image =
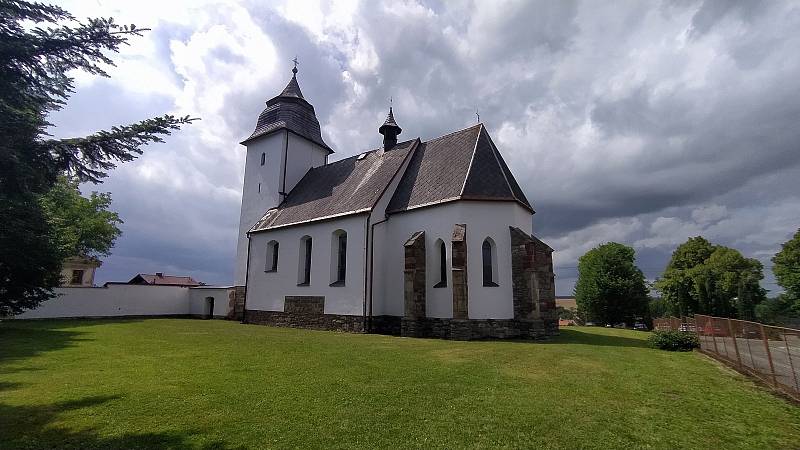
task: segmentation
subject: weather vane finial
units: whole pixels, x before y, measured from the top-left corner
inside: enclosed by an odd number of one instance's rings
[[[477,119],[477,123],[480,123],[480,117],[479,112],[477,107],[476,110],[476,114],[475,112]]]
[[[298,60],[297,56],[294,56],[296,57],[292,60],[294,64],[294,69],[293,67],[292,71],[295,75],[298,71],[297,67],[299,63]]]

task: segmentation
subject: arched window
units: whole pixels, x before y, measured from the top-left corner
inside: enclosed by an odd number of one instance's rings
[[[278,261],[279,243],[273,240],[268,242],[266,250],[265,267],[265,272],[276,272],[278,267]]]
[[[343,230],[339,229],[332,233],[331,248],[331,286],[344,286],[346,277],[347,249],[347,233]]]
[[[439,238],[434,245],[435,257],[436,262],[435,266],[438,270],[438,282],[434,286],[434,288],[441,288],[447,286],[447,257],[446,244]]]
[[[499,286],[497,283],[497,265],[496,246],[494,242],[491,238],[487,237],[483,242],[482,247],[483,277],[483,286],[488,287],[495,287]]]
[[[300,241],[300,253],[298,269],[298,286],[306,286],[310,285],[312,252],[312,238],[309,236],[303,236]]]
[[[262,152],[260,163],[261,166],[265,165],[265,153]]]

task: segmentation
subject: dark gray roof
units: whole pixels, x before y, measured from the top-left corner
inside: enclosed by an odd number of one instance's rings
[[[378,149],[322,166],[310,169],[279,206],[268,211],[251,230],[255,232],[334,217],[367,212],[371,210],[402,165],[409,153],[413,153],[407,167],[387,208],[387,212],[394,213],[455,200],[515,201],[532,212],[532,208],[482,124],[476,125],[423,143],[418,139],[398,143],[388,151]]]
[[[482,124],[476,125],[423,143],[415,152],[386,211],[393,213],[459,199],[472,200],[486,200],[515,201],[531,211],[533,209],[514,178]]]
[[[398,171],[406,157],[418,145],[419,139],[399,143],[387,151],[378,149],[325,165],[310,169],[279,206],[268,211],[250,231],[254,232],[312,221],[370,211]]]
[[[252,140],[269,134],[279,130],[286,129],[323,147],[333,153],[332,149],[322,139],[320,126],[315,114],[313,106],[304,99],[295,75],[294,74],[286,87],[279,95],[266,102],[267,106],[259,116],[255,129],[251,135],[241,143],[244,144]]]

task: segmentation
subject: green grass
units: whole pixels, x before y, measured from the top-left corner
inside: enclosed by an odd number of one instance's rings
[[[497,342],[458,342],[272,328],[221,321],[156,320],[0,322],[0,448],[262,448],[266,447],[385,448],[497,448],[798,448],[800,444],[800,409],[697,353],[672,353],[646,348],[645,333],[595,328],[565,328],[558,339],[545,343]]]

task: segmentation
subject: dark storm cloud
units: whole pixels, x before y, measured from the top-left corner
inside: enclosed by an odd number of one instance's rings
[[[541,1],[436,2],[366,2],[355,6],[291,2],[265,7],[261,2],[229,5],[192,4],[188,14],[179,7],[164,16],[147,38],[152,50],[122,59],[133,65],[138,57],[157,69],[151,91],[122,67],[114,78],[82,88],[56,123],[75,134],[172,110],[202,115],[202,121],[118,171],[99,189],[112,191],[116,207],[126,221],[125,233],[99,275],[105,279],[122,279],[124,274],[165,267],[219,283],[230,282],[241,185],[243,149],[237,142],[249,135],[266,100],[279,92],[290,78],[291,58],[300,57],[299,81],[305,96],[315,107],[326,141],[336,149],[335,160],[379,145],[377,129],[386,114],[390,95],[405,138],[431,138],[474,123],[476,108],[534,206],[534,231],[557,249],[558,294],[570,293],[578,255],[610,239],[634,245],[646,276],[656,278],[676,244],[700,233],[765,261],[799,225],[800,129],[800,7],[790,2],[671,1],[614,3]],[[131,6],[119,7],[119,15],[139,13]]]

